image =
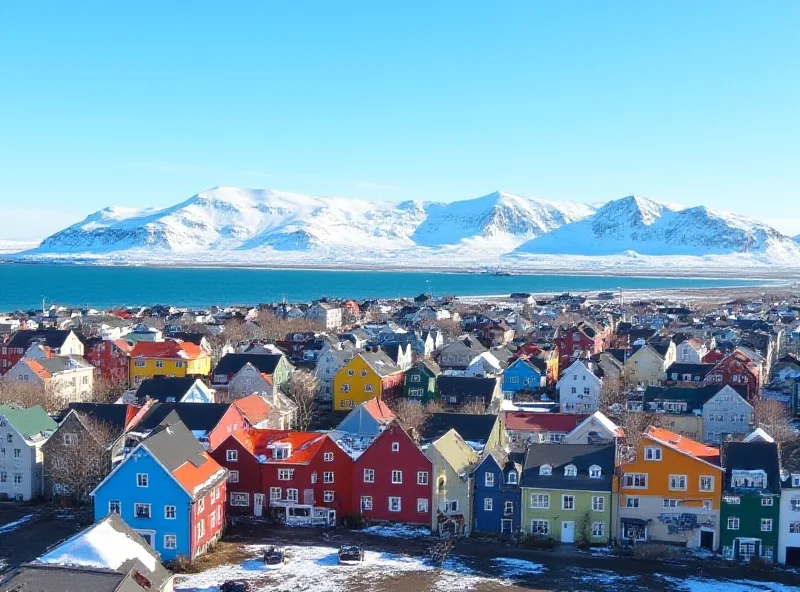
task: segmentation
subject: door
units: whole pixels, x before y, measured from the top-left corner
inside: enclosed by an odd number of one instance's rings
[[[257,517],[261,517],[263,513],[264,497],[264,493],[255,493],[254,496],[254,515]]]
[[[336,510],[328,510],[327,516],[328,526],[335,526],[336,524]]]
[[[714,531],[704,531],[706,530],[700,532],[700,547],[709,550],[713,550],[714,538]]]
[[[509,535],[513,534],[513,523],[511,519],[501,519],[501,532],[505,535]]]
[[[800,547],[786,547],[786,566],[800,567]]]
[[[562,521],[561,538],[561,543],[574,543],[574,521]]]

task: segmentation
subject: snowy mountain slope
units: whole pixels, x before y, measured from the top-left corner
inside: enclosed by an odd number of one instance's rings
[[[110,252],[138,248],[156,248],[176,252],[211,250],[246,250],[268,248],[283,251],[304,251],[315,248],[358,247],[390,250],[416,246],[439,246],[477,237],[497,238],[511,241],[507,251],[528,239],[553,229],[564,223],[590,215],[593,209],[579,204],[555,204],[502,193],[450,204],[427,203],[410,201],[398,203],[309,196],[270,190],[254,190],[220,187],[199,194],[175,206],[159,210],[104,209],[89,216],[85,220],[47,238],[35,252],[42,253]]]
[[[764,254],[777,260],[795,264],[800,254],[800,247],[792,240],[765,224],[744,217],[700,207],[677,209],[636,195],[606,203],[589,218],[564,225],[549,233],[525,243],[515,252],[522,254],[617,255],[629,252],[648,256],[693,255],[699,256],[744,253]]]

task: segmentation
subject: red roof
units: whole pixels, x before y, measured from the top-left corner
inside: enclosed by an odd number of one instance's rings
[[[125,353],[130,354],[133,348],[129,343],[122,339],[113,340],[114,345],[118,348]]]
[[[145,358],[193,360],[207,355],[201,347],[192,343],[179,341],[150,342],[140,341],[135,344],[131,353],[132,357],[143,357]]]
[[[187,461],[173,471],[173,475],[190,495],[194,495],[198,491],[206,485],[211,485],[212,477],[218,473],[222,473],[223,469],[218,463],[205,452],[202,452],[203,456],[207,461],[198,467]]]
[[[30,369],[37,374],[40,378],[51,378],[52,374],[45,368],[34,359],[26,359],[25,361]]]
[[[665,429],[650,426],[644,434],[651,439],[671,447],[679,451],[702,460],[719,464],[720,453],[719,449],[707,446],[684,436],[675,433]]]
[[[362,404],[364,410],[372,416],[377,421],[381,423],[387,423],[395,419],[395,415],[389,407],[376,398],[374,398],[367,401]]]
[[[589,416],[587,415],[521,411],[509,411],[504,413],[503,420],[506,429],[516,431],[536,431],[569,433]]]
[[[257,394],[252,394],[243,398],[236,400],[234,404],[249,423],[253,426],[268,419],[272,411],[272,406],[265,401],[262,397]]]
[[[249,430],[245,432],[234,432],[233,436],[252,454],[258,458],[260,462],[266,463],[289,464],[307,464],[318,452],[328,437],[326,434],[314,432],[301,432],[281,430]],[[273,451],[277,444],[289,444],[291,448],[291,455],[287,458],[279,460],[273,459]]]

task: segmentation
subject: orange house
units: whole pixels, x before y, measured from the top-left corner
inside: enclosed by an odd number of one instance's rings
[[[620,464],[619,507],[619,538],[627,542],[657,541],[675,544],[684,544],[690,548],[717,549],[719,538],[719,521],[722,485],[724,469],[719,466],[720,451],[670,431],[650,426],[640,438],[634,461]]]

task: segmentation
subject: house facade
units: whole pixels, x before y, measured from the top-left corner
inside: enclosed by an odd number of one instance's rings
[[[593,364],[582,360],[576,360],[564,373],[557,385],[559,396],[559,404],[561,413],[591,414],[599,410],[600,398],[602,390],[602,382],[588,366]]]
[[[57,424],[49,416],[40,405],[24,409],[0,406],[0,499],[27,501],[40,496],[43,490],[43,460],[42,447],[57,428]]]
[[[229,400],[235,400],[256,393],[263,395],[272,395],[273,391],[272,378],[270,375],[261,373],[255,366],[248,362],[235,374],[230,379],[227,392]]]
[[[795,441],[784,444],[781,450],[781,490],[779,514],[779,534],[777,559],[779,563],[794,567],[800,567],[800,441]]]
[[[337,411],[346,411],[373,398],[388,399],[401,394],[404,380],[404,374],[384,352],[358,352],[334,377],[333,409]]]
[[[664,379],[667,368],[675,362],[676,352],[675,345],[671,340],[665,347],[657,347],[652,344],[645,344],[630,355],[625,363],[625,367],[627,374],[634,383],[643,386],[652,386],[659,385]]]
[[[23,358],[6,374],[5,378],[38,388],[44,389],[48,396],[59,399],[65,403],[89,400],[93,394],[95,375],[95,369],[81,357],[73,355],[37,359]]]
[[[728,385],[724,385],[719,391],[708,400],[702,407],[702,416],[703,442],[715,445],[719,445],[724,434],[748,434],[752,429],[754,418],[754,407],[734,389]]]
[[[736,387],[745,387],[747,400],[752,400],[759,395],[760,381],[758,367],[754,364],[740,351],[736,350],[718,362],[712,371],[707,374],[705,380],[706,384],[726,384]]]
[[[431,518],[431,532],[441,535],[467,536],[471,533],[473,508],[472,469],[479,459],[478,455],[470,445],[466,443],[456,431],[452,429],[434,441],[425,450],[425,454],[433,465],[433,512]]]
[[[129,373],[131,384],[138,385],[142,380],[158,376],[173,377],[198,376],[209,376],[211,369],[211,356],[201,347],[189,342],[173,341],[155,342],[137,341],[130,353],[130,369]]]
[[[514,400],[515,396],[518,391],[534,391],[546,386],[546,373],[536,368],[532,362],[524,358],[518,358],[504,370],[502,377],[502,389],[505,400]]]
[[[404,398],[425,403],[437,397],[437,380],[441,372],[438,366],[434,361],[424,360],[406,370],[404,378]]]
[[[212,388],[228,391],[231,380],[248,364],[252,365],[264,378],[269,380],[272,386],[280,388],[290,380],[293,368],[284,354],[280,353],[228,353],[221,358],[213,371],[212,382]],[[244,395],[252,394],[247,391]]]
[[[327,329],[339,329],[342,325],[342,309],[330,303],[324,302],[317,302],[308,308],[305,314],[307,318],[318,323]]]
[[[501,453],[491,453],[484,456],[475,469],[473,477],[474,489],[474,531],[480,533],[490,533],[506,535],[519,534],[521,521],[521,495],[520,480],[522,465],[521,455],[505,455]]]
[[[8,341],[0,346],[0,375],[4,374],[16,365],[25,355],[32,345],[39,344],[49,348],[51,354],[57,356],[66,356],[70,355],[79,356],[84,356],[84,346],[77,334],[70,330],[57,330],[53,329],[37,330],[25,329],[16,332]]]
[[[111,384],[129,384],[129,372],[130,368],[129,355],[132,348],[126,341],[119,339],[117,340],[99,340],[91,343],[86,352],[85,358],[97,369],[99,374],[97,378]]]

